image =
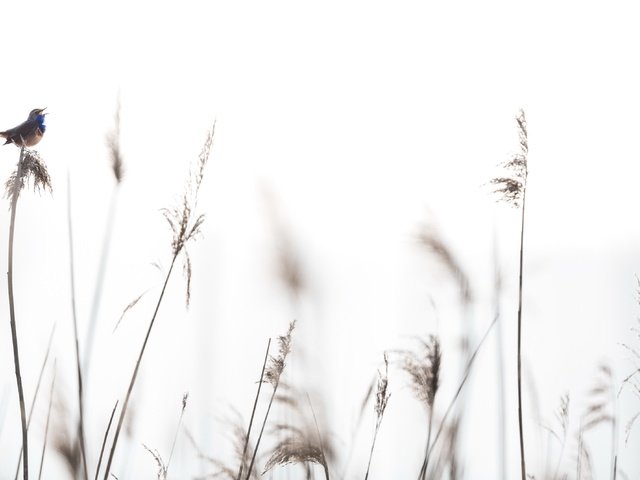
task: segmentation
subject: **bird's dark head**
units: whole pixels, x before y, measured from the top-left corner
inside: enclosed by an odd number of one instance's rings
[[[39,109],[34,109],[30,112],[28,121],[36,121],[40,130],[44,133],[46,128],[45,123],[45,117],[46,113],[44,113],[45,108]]]
[[[29,115],[29,119],[36,119],[38,116],[43,115],[47,115],[43,113],[46,108],[47,107],[40,109],[39,108],[35,109],[32,110]]]

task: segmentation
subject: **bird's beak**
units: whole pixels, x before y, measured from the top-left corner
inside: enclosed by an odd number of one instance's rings
[[[45,111],[47,107],[45,107],[41,109],[41,113],[44,115],[47,115],[48,113],[49,112],[45,113],[44,114],[44,109]]]

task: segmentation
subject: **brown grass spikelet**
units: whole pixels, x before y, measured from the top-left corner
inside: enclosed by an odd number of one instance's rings
[[[183,265],[183,274],[185,278],[186,282],[186,302],[187,308],[190,304],[191,298],[192,269],[192,264],[191,259],[189,253],[185,250]]]
[[[401,365],[403,370],[409,374],[412,388],[416,397],[430,409],[434,406],[435,397],[439,387],[439,381],[441,361],[441,351],[439,339],[434,335],[429,335],[428,340],[419,339],[421,350],[419,353],[407,350],[401,352]]]
[[[384,352],[384,373],[378,372],[378,378],[376,392],[375,411],[377,418],[378,425],[381,421],[387,406],[390,395],[388,391],[388,365],[389,365],[387,352]]]
[[[521,109],[516,117],[516,121],[518,126],[520,151],[512,156],[509,160],[500,164],[509,175],[507,176],[493,178],[489,183],[496,187],[494,192],[500,195],[500,200],[505,202],[515,207],[519,207],[526,188],[526,184],[528,175],[528,139],[527,124],[524,110]]]
[[[472,301],[472,296],[469,278],[438,230],[433,225],[423,225],[417,237],[419,243],[423,247],[444,265],[451,276],[457,283],[462,302],[466,305]]]
[[[264,381],[271,384],[274,388],[279,384],[281,376],[286,364],[286,359],[291,351],[292,334],[295,327],[295,321],[292,321],[289,325],[287,333],[278,337],[279,348],[279,352],[277,356],[270,356],[268,364],[265,370]]]
[[[281,437],[274,447],[264,467],[263,474],[277,466],[283,466],[291,464],[299,464],[305,466],[309,472],[309,464],[316,464],[323,467],[325,479],[329,480],[329,472],[328,459],[334,458],[333,446],[323,440],[315,410],[311,402],[310,396],[306,394],[307,402],[311,411],[312,423],[308,415],[299,410],[297,411],[298,421],[293,424],[276,424],[271,429],[271,434]],[[290,393],[296,398],[302,393],[290,386]]]
[[[67,404],[66,399],[62,397],[58,394],[53,406],[55,413],[53,417],[54,421],[53,430],[55,432],[52,443],[53,448],[63,460],[72,478],[79,478],[82,471],[82,455],[79,442],[77,442],[74,436],[68,429],[68,424],[72,422],[70,418],[70,414],[66,406]]]
[[[276,466],[283,466],[288,464],[309,463],[314,463],[322,466],[326,468],[321,446],[311,438],[305,437],[287,437],[278,443],[265,465],[263,474],[267,472]]]
[[[564,455],[568,437],[569,430],[570,408],[570,395],[567,392],[560,397],[560,403],[555,412],[556,423],[560,426],[560,433],[552,425],[542,425],[543,428],[556,439],[560,446],[560,449],[554,469],[548,471],[545,478],[552,480],[560,479],[561,466],[564,459]]]
[[[164,462],[159,452],[155,450],[150,449],[147,445],[143,444],[143,446],[153,457],[155,461],[158,468],[157,474],[157,480],[165,480],[167,477],[167,467]]]
[[[55,437],[53,443],[54,450],[61,456],[70,473],[72,478],[76,478],[80,473],[82,468],[81,453],[79,445],[67,432],[59,432]]]
[[[582,430],[586,431],[602,423],[614,422],[614,418],[610,411],[611,403],[613,396],[613,383],[612,372],[609,366],[601,364],[598,369],[599,373],[596,382],[589,392],[589,397],[590,401],[582,420]]]
[[[565,436],[568,431],[569,421],[570,397],[568,393],[561,396],[560,405],[556,413],[556,417],[561,427],[562,431]]]
[[[183,193],[178,205],[160,210],[172,230],[172,237],[171,246],[174,257],[184,251],[183,273],[186,279],[186,303],[188,308],[190,301],[192,267],[190,258],[186,248],[187,243],[200,235],[205,218],[204,214],[195,215],[198,200],[198,196],[204,174],[204,169],[209,159],[215,131],[215,122],[207,134],[207,136],[195,166],[191,168]]]
[[[279,348],[279,352],[277,356],[270,356],[267,363],[265,363],[261,377],[261,382],[272,384],[272,393],[262,423],[259,435],[256,441],[248,468],[245,480],[249,480],[254,467],[257,454],[271,409],[277,394],[280,383],[280,379],[286,364],[286,359],[291,350],[292,333],[295,327],[295,321],[292,321],[286,334],[278,337]],[[242,475],[242,467],[240,473]]]
[[[285,382],[281,380],[280,383],[279,393],[275,396],[274,401],[280,405],[281,407],[285,407],[292,410],[300,411],[300,402],[291,391],[290,386]]]
[[[439,386],[441,359],[441,351],[439,339],[434,335],[429,335],[426,340],[418,338],[421,347],[419,352],[407,350],[401,352],[401,365],[403,370],[409,374],[412,389],[417,399],[424,404],[427,409],[428,420],[427,431],[427,440],[423,462],[418,476],[418,480],[426,480],[430,451],[435,399]]]
[[[374,434],[372,444],[370,450],[367,468],[365,475],[365,480],[368,480],[373,454],[375,447],[378,434],[390,395],[388,391],[388,356],[386,352],[384,354],[384,374],[378,369],[378,377],[376,387],[376,397],[374,407],[376,415],[376,420]]]
[[[640,411],[639,411],[633,415],[627,422],[625,426],[625,443],[628,443],[629,438],[631,434],[633,427],[637,419],[640,418]],[[638,393],[639,397],[640,399],[640,393],[639,395]]]
[[[114,119],[113,129],[107,134],[106,141],[110,159],[111,167],[113,173],[117,184],[121,183],[124,176],[124,165],[120,142],[120,121],[121,105],[120,98],[118,97]]]
[[[10,176],[5,183],[5,196],[11,203],[18,196],[30,179],[33,179],[33,189],[40,191],[47,190],[52,191],[51,179],[46,165],[37,151],[24,148],[21,154],[16,170]]]

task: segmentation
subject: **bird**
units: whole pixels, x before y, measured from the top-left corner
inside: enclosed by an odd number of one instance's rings
[[[43,136],[46,129],[45,122],[45,108],[38,108],[34,109],[30,112],[27,120],[15,127],[0,133],[0,137],[6,138],[4,145],[12,143],[19,147],[32,147],[39,143]]]

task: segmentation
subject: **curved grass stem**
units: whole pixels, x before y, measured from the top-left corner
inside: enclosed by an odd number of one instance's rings
[[[19,353],[15,312],[15,308],[13,278],[13,251],[17,203],[19,197],[20,185],[23,172],[23,161],[25,157],[25,147],[21,148],[17,171],[17,177],[18,181],[13,185],[14,190],[11,194],[11,213],[8,248],[8,270],[7,274],[10,317],[15,375],[16,379],[19,401],[21,420],[23,455],[23,476],[24,480],[28,480],[28,434],[26,410],[19,358]]]
[[[108,480],[112,463],[120,434],[124,421],[130,399],[137,377],[143,356],[158,312],[177,258],[181,250],[175,251],[167,274],[159,297],[139,354],[133,372],[127,391],[120,414],[108,460],[105,469],[104,480]]]

